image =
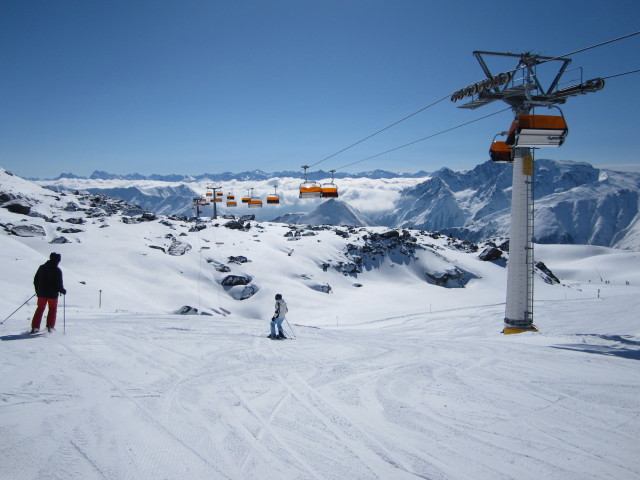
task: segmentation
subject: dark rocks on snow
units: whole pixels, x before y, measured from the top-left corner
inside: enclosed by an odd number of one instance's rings
[[[167,251],[168,254],[174,256],[180,256],[185,254],[192,249],[191,245],[185,242],[181,242],[174,239]]]
[[[149,245],[149,248],[161,250],[164,253],[166,253],[166,251],[164,247],[153,245]]]
[[[69,228],[57,227],[59,228],[55,229],[61,233],[72,234],[79,233],[83,232],[83,230],[75,228]]]
[[[539,272],[545,283],[552,284],[558,284],[561,282],[544,263],[540,261],[540,262],[535,263],[535,267]]]
[[[239,300],[244,300],[249,298],[254,295],[258,291],[258,287],[255,285],[248,285],[243,288],[241,293],[239,297]]]
[[[445,272],[431,273],[425,272],[425,276],[428,283],[439,286],[451,288],[461,288],[465,286],[469,279],[476,277],[468,272],[463,271],[455,267]]]
[[[234,286],[243,285],[247,285],[251,283],[253,277],[241,275],[229,275],[221,280],[221,285],[230,287]]]
[[[229,229],[240,230],[248,230],[243,221],[237,220],[229,220],[231,221],[225,223],[224,226],[225,227]]]
[[[31,206],[27,200],[23,199],[13,199],[2,205],[2,207],[13,213],[25,215],[29,215],[31,211]]]
[[[24,237],[43,237],[47,235],[44,228],[38,225],[22,225],[18,226],[12,226],[10,229],[10,233],[17,236]]]
[[[228,257],[228,263],[233,263],[240,264],[249,262],[249,260],[244,256],[232,256]]]
[[[198,223],[200,224],[193,225],[189,230],[190,233],[193,233],[201,231],[207,228],[207,225],[203,223]]]
[[[318,283],[309,285],[311,289],[324,293],[328,293],[326,294],[332,293],[332,288],[328,283],[322,284],[316,284]]]
[[[56,237],[49,243],[54,244],[59,244],[72,243],[66,237],[60,236],[62,237]]]
[[[188,306],[183,306],[175,313],[182,315],[198,315],[198,309],[194,307]]]
[[[240,221],[245,222],[254,221],[255,219],[255,215],[253,214],[249,214],[247,215],[243,215],[240,217]]]
[[[495,261],[503,258],[503,251],[496,247],[488,246],[479,254],[479,259],[483,261]]]
[[[77,225],[81,225],[85,223],[86,223],[85,219],[81,217],[76,217],[74,218],[69,218],[65,221],[68,223],[74,224]]]
[[[140,216],[140,220],[143,222],[147,222],[154,221],[158,219],[158,217],[155,213],[149,212],[145,212]]]

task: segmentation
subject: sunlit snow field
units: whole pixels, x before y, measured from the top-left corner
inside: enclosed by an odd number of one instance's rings
[[[61,299],[56,333],[27,336],[34,299],[0,325],[0,478],[5,479],[376,479],[634,479],[640,477],[640,368],[640,253],[598,247],[537,245],[535,253],[563,282],[551,286],[536,278],[534,318],[541,332],[502,336],[507,269],[497,264],[479,261],[476,254],[444,248],[438,251],[450,262],[476,275],[464,288],[444,288],[426,283],[419,273],[431,258],[421,252],[409,266],[386,261],[355,278],[318,265],[337,257],[348,241],[328,230],[290,242],[285,236],[287,225],[262,223],[246,232],[211,226],[191,234],[177,222],[173,234],[193,247],[185,256],[172,257],[148,246],[162,244],[169,229],[157,222],[128,225],[113,217],[106,228],[88,222],[69,244],[50,245],[57,224],[42,222],[47,238],[15,237],[0,231],[1,288],[0,311],[4,319],[33,294],[31,282],[36,269],[53,250],[61,253],[67,296]],[[222,263],[234,255],[244,255],[251,261],[231,268],[250,275],[260,290],[248,300],[238,301],[219,285],[220,276],[206,259]],[[276,293],[282,293],[290,308],[286,328],[292,340],[273,341],[266,338]],[[174,312],[187,304],[211,315],[178,315]],[[42,196],[43,190],[26,182],[15,187]],[[0,223],[19,222],[18,217],[1,209]],[[333,293],[326,294],[309,287],[329,283]]]

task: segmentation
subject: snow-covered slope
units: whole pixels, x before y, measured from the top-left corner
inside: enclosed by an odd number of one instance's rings
[[[324,225],[370,226],[373,224],[367,217],[343,201],[335,199],[329,199],[320,204],[312,211],[307,213],[289,214],[273,219],[274,222],[293,224]]]
[[[504,251],[496,261],[481,261],[485,247],[430,232],[389,230],[384,227],[322,227],[222,220],[195,224],[172,217],[160,217],[98,195],[57,194],[0,171],[0,241],[1,287],[0,366],[0,470],[2,478],[135,479],[275,478],[452,479],[620,479],[640,476],[637,451],[640,339],[640,253],[593,246],[537,245],[536,254],[563,282],[553,285],[536,276],[534,317],[542,333],[501,336],[506,276]],[[26,336],[34,301],[8,316],[32,295],[32,274],[53,250],[61,253],[67,295],[61,301],[56,334]],[[287,330],[295,341],[272,341],[266,338],[276,293],[282,293],[289,306]],[[175,315],[186,304],[207,315]]]

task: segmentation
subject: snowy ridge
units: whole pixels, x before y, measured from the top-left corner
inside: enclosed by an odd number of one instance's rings
[[[324,225],[372,226],[372,222],[363,214],[343,201],[335,199],[329,199],[321,204],[312,211],[307,213],[289,214],[273,219],[274,222],[293,224]]]
[[[536,275],[534,317],[541,333],[501,336],[508,254],[502,241],[477,244],[433,232],[405,229],[295,225],[227,219],[199,222],[155,214],[99,194],[56,193],[0,171],[0,261],[2,265],[0,311],[4,312],[0,333],[2,379],[0,421],[2,432],[0,470],[5,478],[133,478],[141,480],[226,478],[235,479],[359,478],[364,479],[630,479],[640,476],[640,460],[637,455],[640,340],[640,253],[597,246],[536,245],[536,261],[543,261],[562,282],[555,285]],[[61,299],[56,333],[34,337],[26,334],[34,307],[33,301],[6,318],[32,294],[33,273],[53,250],[61,253],[67,296]],[[297,340],[272,341],[266,338],[276,293],[282,293],[289,306],[287,332]],[[176,315],[185,305],[197,309],[198,315]]]
[[[640,198],[640,174],[597,169],[585,163],[536,159],[534,177],[535,223],[534,240],[541,243],[590,244],[640,250],[638,225]],[[511,166],[486,162],[469,171],[455,172],[449,169],[442,169],[434,173],[431,178],[402,192],[396,203],[394,212],[377,220],[384,224],[441,231],[474,241],[509,234],[511,195]]]
[[[432,174],[393,174],[389,172],[369,172],[339,177],[340,198],[367,218],[363,225],[371,224],[438,231],[476,242],[509,234],[511,194],[511,167],[487,162],[469,171],[455,172],[449,169],[442,169]],[[536,159],[534,192],[535,200],[535,240],[541,243],[590,244],[640,250],[640,174],[597,169],[586,163]],[[212,180],[202,176],[185,178],[150,176],[118,176],[96,171],[89,180],[68,175],[52,181],[39,181],[41,185],[69,191],[84,190],[94,193],[104,193],[161,214],[190,215],[193,197],[203,193]],[[272,193],[275,186],[282,199],[280,206],[251,210],[261,222],[271,220],[298,222],[300,215],[309,213],[317,207],[321,200],[302,200],[298,199],[299,172],[276,172],[269,174],[259,172],[229,173],[209,176],[218,179],[224,191],[242,195],[252,189],[260,196]],[[312,175],[313,180],[327,181],[331,175],[319,170]],[[221,213],[236,214],[237,209],[229,208],[219,204]],[[338,225],[341,219],[327,217],[321,221]]]

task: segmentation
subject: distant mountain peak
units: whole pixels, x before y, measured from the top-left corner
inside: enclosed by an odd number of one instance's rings
[[[338,199],[332,198],[320,204],[313,210],[307,213],[289,214],[274,219],[275,222],[294,224],[324,225],[373,226],[373,224],[369,218],[347,203]]]

